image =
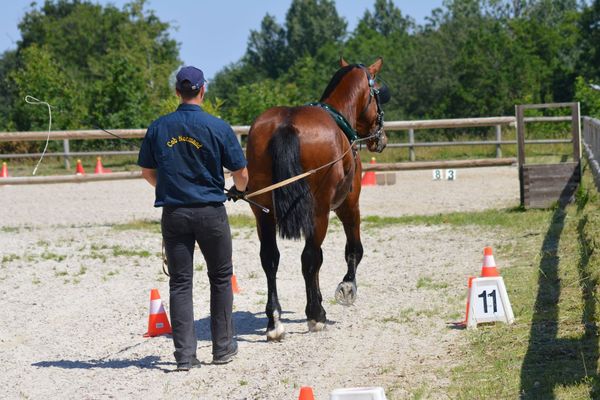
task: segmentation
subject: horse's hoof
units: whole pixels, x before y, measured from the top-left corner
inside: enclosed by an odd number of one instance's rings
[[[285,330],[284,326],[280,321],[276,321],[274,329],[268,330],[267,331],[267,341],[280,341],[284,338],[285,334]]]
[[[348,306],[352,305],[355,301],[357,296],[357,285],[353,282],[341,282],[338,286],[335,292],[335,298],[337,302],[343,305]]]
[[[309,332],[319,332],[324,330],[326,326],[324,322],[318,322],[314,320],[308,320],[307,323]]]

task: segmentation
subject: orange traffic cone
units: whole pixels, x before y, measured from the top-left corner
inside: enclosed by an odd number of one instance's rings
[[[1,174],[0,172],[0,178],[8,178],[8,171],[7,164],[8,163],[4,162],[2,164]]]
[[[231,278],[232,290],[234,294],[239,294],[241,291],[238,285],[237,279],[235,273],[233,273]]]
[[[95,168],[95,174],[102,174],[111,173],[112,171],[111,169],[105,168],[104,168],[102,164],[101,157],[97,157],[97,162]]]
[[[494,259],[492,249],[491,247],[484,247],[484,256],[482,268],[481,273],[481,277],[493,277],[500,276],[496,268],[495,260]]]
[[[101,157],[97,157],[97,160],[94,173],[97,174],[102,174],[105,172],[102,164]]]
[[[76,175],[85,175],[85,172],[80,159],[77,160],[76,169]]]
[[[305,386],[301,387],[299,396],[298,400],[315,400],[315,399],[312,388],[308,386]]]
[[[172,330],[170,325],[163,305],[159,293],[158,289],[152,289],[151,291],[149,315],[148,330],[144,335],[144,337],[152,337],[172,333]]]
[[[468,278],[468,284],[467,299],[466,308],[465,319],[460,325],[466,326],[467,322],[468,324],[470,305],[470,301],[472,286],[472,281],[476,278],[472,276]]]
[[[371,186],[376,185],[376,179],[375,172],[373,171],[366,171],[363,176],[361,181],[361,185],[364,186]],[[376,163],[375,161],[376,161],[375,157],[372,157],[370,163],[372,165]]]

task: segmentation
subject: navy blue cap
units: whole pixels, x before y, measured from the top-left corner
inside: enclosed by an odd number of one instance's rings
[[[181,91],[183,88],[182,84],[186,81],[189,81],[191,85],[190,90],[199,90],[205,82],[203,71],[193,66],[184,66],[179,71],[176,76],[176,88]]]

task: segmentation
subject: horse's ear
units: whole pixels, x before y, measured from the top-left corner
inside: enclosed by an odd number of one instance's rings
[[[372,76],[374,76],[379,72],[381,68],[383,63],[383,59],[382,57],[378,57],[376,61],[370,66],[368,68],[369,71]]]
[[[340,58],[339,63],[341,68],[345,67],[349,65],[344,59],[343,56],[340,56]]]

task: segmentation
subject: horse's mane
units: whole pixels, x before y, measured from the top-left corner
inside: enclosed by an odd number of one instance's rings
[[[324,101],[330,95],[340,82],[343,77],[349,72],[355,68],[361,67],[357,64],[353,64],[340,68],[334,75],[330,81],[319,101]]]

